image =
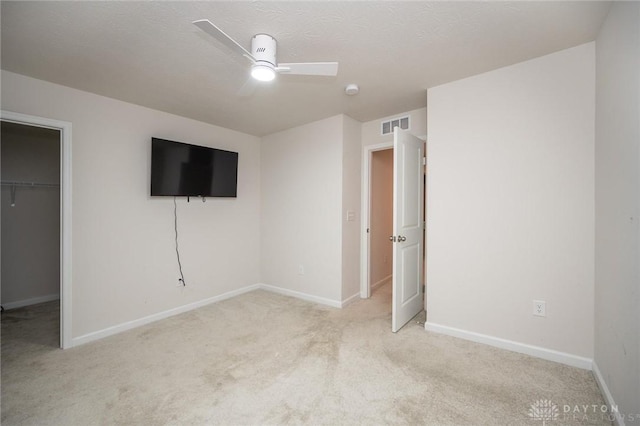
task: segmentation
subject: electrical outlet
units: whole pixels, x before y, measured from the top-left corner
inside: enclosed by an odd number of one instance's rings
[[[534,300],[533,303],[533,315],[535,316],[546,317],[546,302],[544,301],[538,300]]]
[[[304,275],[305,273],[304,265],[299,265],[298,270],[298,274],[300,275]]]

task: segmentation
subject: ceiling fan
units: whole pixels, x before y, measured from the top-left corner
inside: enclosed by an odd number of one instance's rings
[[[251,50],[250,52],[207,19],[193,21],[198,28],[210,35],[236,53],[245,57],[252,63],[251,72],[251,76],[258,81],[270,81],[274,79],[277,73],[293,75],[326,76],[337,76],[338,62],[276,63],[276,48],[277,42],[272,36],[265,34],[257,34],[252,37],[251,42]]]

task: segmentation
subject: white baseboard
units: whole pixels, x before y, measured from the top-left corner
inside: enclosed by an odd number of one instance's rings
[[[389,283],[392,279],[393,275],[388,275],[388,276],[382,279],[371,285],[371,292],[373,292],[373,290],[385,284]]]
[[[77,337],[71,338],[71,343],[69,347],[73,347],[94,341],[154,322],[214,303],[228,299],[259,289],[297,298],[303,300],[330,306],[337,308],[341,308],[353,302],[359,297],[359,292],[342,301],[338,301],[278,287],[266,284],[259,283],[216,296],[171,309],[134,320],[113,326]]]
[[[283,295],[297,298],[303,300],[317,303],[337,308],[341,308],[344,302],[339,301],[325,298],[304,293],[288,289],[278,287],[267,284],[258,284],[258,288],[268,291]],[[348,300],[354,297],[352,296],[346,300]]]
[[[80,345],[97,340],[141,326],[198,308],[217,302],[231,298],[260,288],[260,284],[255,284],[212,297],[171,309],[117,325],[101,330],[83,335],[78,337],[72,338],[71,347]]]
[[[343,308],[351,304],[360,299],[360,295],[359,291],[351,296],[341,301],[334,300],[312,295],[305,293],[266,284],[258,284],[259,288],[268,291],[283,295],[289,296],[303,300],[325,305],[338,308]]]
[[[340,307],[343,308],[351,304],[360,299],[360,293],[358,290],[358,292],[351,296],[343,300]]]
[[[60,299],[60,294],[51,294],[48,295],[16,301],[14,302],[2,303],[2,307],[6,310],[14,309],[26,306],[58,300]]]
[[[614,400],[612,395],[601,373],[595,360],[594,359],[592,367],[593,374],[600,389],[605,399],[605,401],[609,407],[617,407]],[[616,411],[611,413],[615,416],[615,424],[618,426],[625,426],[624,417],[618,412]]]
[[[592,359],[582,357],[554,350],[513,341],[492,336],[473,332],[433,323],[427,322],[425,325],[425,330],[460,338],[528,355],[588,370],[592,369],[593,363]]]

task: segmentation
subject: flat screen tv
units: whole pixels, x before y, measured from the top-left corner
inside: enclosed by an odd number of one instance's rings
[[[151,185],[151,196],[188,196],[215,197],[237,197],[237,185],[238,153],[234,152],[183,143],[157,138],[152,138]]]

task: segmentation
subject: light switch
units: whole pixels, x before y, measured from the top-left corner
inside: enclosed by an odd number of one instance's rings
[[[353,211],[347,211],[346,220],[349,221],[355,221],[355,212]]]

